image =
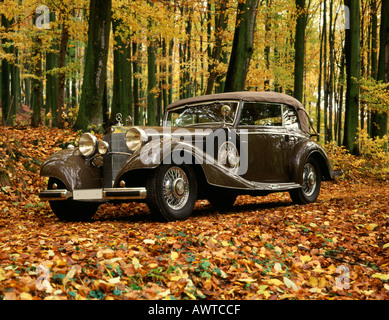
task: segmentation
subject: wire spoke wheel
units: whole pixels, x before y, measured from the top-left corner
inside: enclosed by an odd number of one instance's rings
[[[197,197],[197,182],[195,172],[191,166],[183,165],[160,165],[150,177],[147,182],[147,190],[148,194],[147,203],[152,214],[157,218],[162,218],[168,221],[186,220],[192,213]]]
[[[188,200],[189,196],[189,187],[190,187],[188,178],[185,172],[181,168],[177,167],[171,167],[165,174],[163,180],[163,195],[164,199],[170,208],[174,210],[179,210],[183,208],[186,204]]]
[[[293,202],[297,204],[305,204],[312,203],[316,201],[319,195],[321,186],[321,171],[320,167],[315,159],[311,158],[305,163],[302,172],[302,186],[301,188],[289,191],[291,197]]]
[[[303,177],[303,191],[307,197],[312,196],[316,189],[317,181],[317,174],[314,165],[310,163],[307,163],[304,168]]]

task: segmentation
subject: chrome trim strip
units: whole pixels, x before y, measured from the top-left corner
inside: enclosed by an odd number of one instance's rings
[[[65,189],[58,189],[56,190],[45,190],[40,192],[39,194],[39,198],[42,200],[66,200],[72,197],[72,192],[69,191]]]
[[[143,188],[109,188],[103,189],[103,198],[106,200],[131,200],[142,199],[146,199],[147,195],[147,191],[146,188],[141,187]]]
[[[147,192],[146,188],[107,188],[102,190],[102,199],[94,199],[94,201],[103,200],[138,200],[138,199],[142,200],[147,198]],[[44,201],[52,201],[67,200],[73,197],[73,193],[65,189],[60,189],[56,190],[44,190],[39,193],[39,198]],[[86,199],[82,201],[89,201]]]

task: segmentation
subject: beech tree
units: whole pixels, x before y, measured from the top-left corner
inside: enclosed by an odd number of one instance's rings
[[[389,83],[389,1],[382,1],[381,17],[380,38],[379,63],[378,63],[377,80],[385,83]],[[372,122],[372,136],[375,137],[377,136],[381,138],[388,134],[388,114],[384,112],[379,112],[377,111],[373,113]]]
[[[238,5],[236,23],[234,37],[225,86],[224,92],[242,91],[245,89],[246,79],[252,55],[254,51],[253,44],[254,33],[257,13],[257,8],[259,0],[247,0],[245,1],[240,1]]]
[[[90,0],[90,7],[88,37],[88,42],[85,59],[85,67],[80,105],[78,116],[74,127],[79,130],[87,130],[89,125],[97,125],[101,123],[102,117],[102,101],[104,92],[106,77],[108,51],[109,47],[109,40],[111,20],[111,10],[112,0]]]
[[[120,28],[123,27],[123,23],[121,19],[117,19],[112,21],[115,44],[113,50],[113,91],[111,111],[111,123],[116,122],[115,118],[117,113],[121,113],[124,120],[129,115],[133,116],[132,105],[132,89],[131,80],[132,76],[131,59],[131,46],[130,39],[127,40],[120,32]]]
[[[359,104],[359,91],[360,85],[359,85],[361,65],[360,58],[360,4],[359,0],[345,0],[345,5],[349,8],[350,14],[350,29],[346,29],[346,45],[345,43],[346,57],[347,83],[345,118],[344,137],[343,145],[352,153],[355,154],[358,152],[358,146],[356,142],[358,124]]]
[[[305,4],[305,0],[296,0],[296,13],[297,19],[295,35],[295,54],[294,89],[294,97],[301,102],[303,102],[304,76],[305,50],[305,37],[306,21]]]

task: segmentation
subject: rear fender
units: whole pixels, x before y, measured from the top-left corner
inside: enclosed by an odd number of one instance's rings
[[[308,159],[312,157],[316,160],[320,167],[323,180],[334,180],[334,173],[333,168],[330,162],[326,153],[321,146],[313,141],[300,141],[295,147],[293,151],[289,166],[290,166],[291,181],[295,182],[303,186],[303,174],[304,166]]]
[[[76,189],[87,189],[102,188],[102,177],[100,169],[95,167],[81,155],[78,149],[73,150],[69,149],[65,149],[53,154],[45,161],[41,167],[40,174],[43,177],[52,177],[61,180],[69,191],[72,191]]]

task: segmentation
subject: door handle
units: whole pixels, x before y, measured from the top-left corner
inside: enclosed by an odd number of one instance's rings
[[[290,142],[295,142],[296,140],[296,138],[292,136],[286,135],[285,136],[285,142],[289,143]]]

